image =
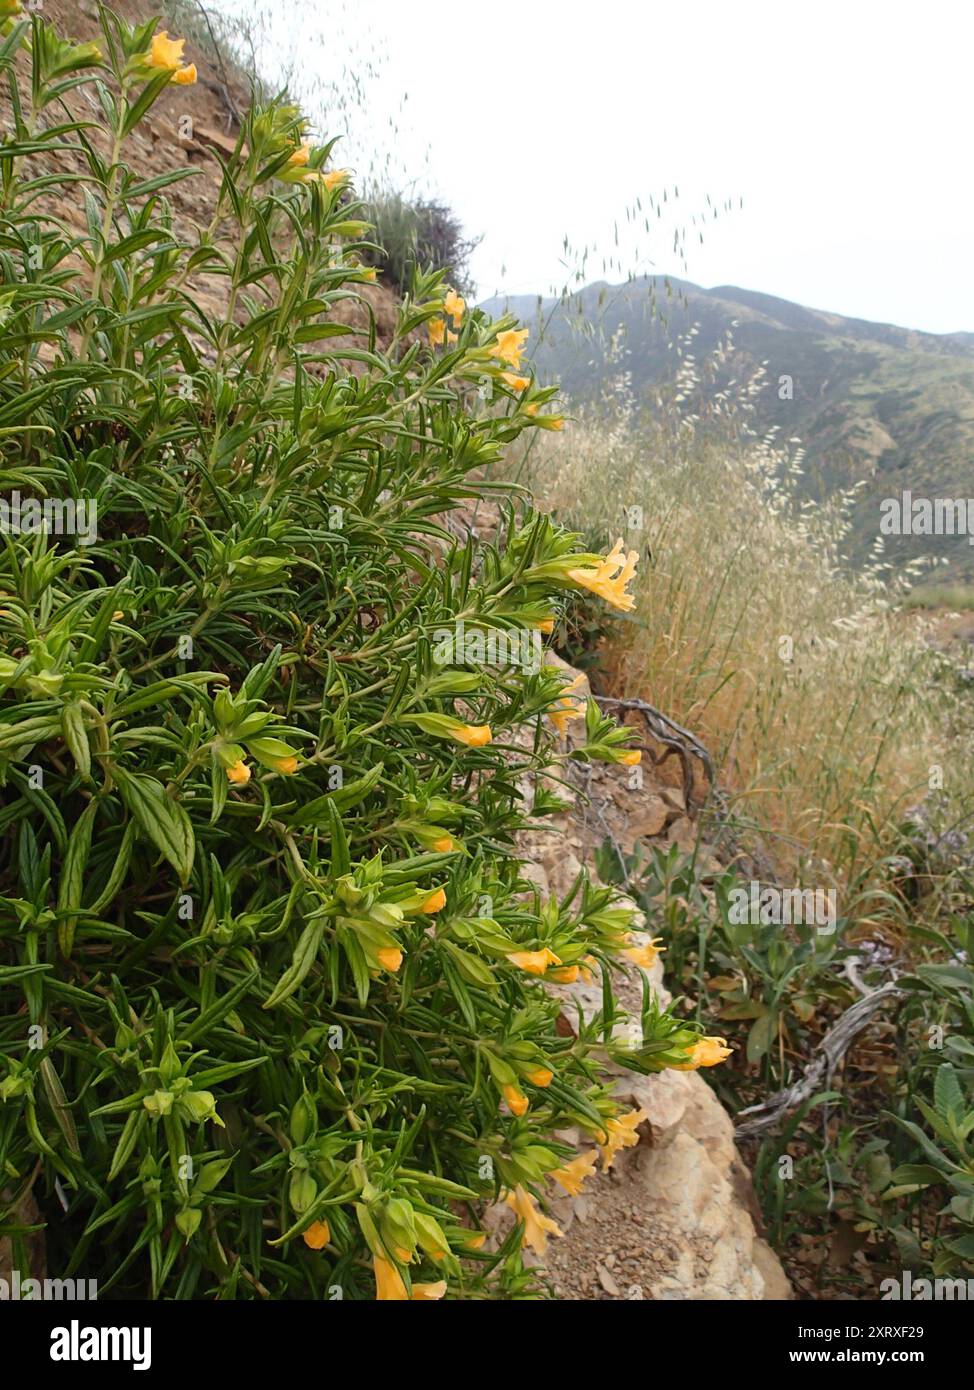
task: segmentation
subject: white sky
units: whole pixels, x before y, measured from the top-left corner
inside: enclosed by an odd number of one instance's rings
[[[974,9],[966,0],[647,0],[517,0],[348,0],[292,0],[272,17],[280,43],[302,73],[336,77],[344,60],[365,83],[365,102],[352,116],[345,157],[361,168],[388,155],[423,192],[435,193],[456,210],[470,232],[485,235],[472,263],[480,292],[549,292],[565,283],[563,240],[592,247],[583,280],[625,278],[626,270],[672,272],[708,286],[730,283],[848,315],[938,331],[974,330],[972,130]],[[671,216],[634,235],[625,223],[626,208],[668,189]],[[703,246],[690,226],[709,196],[718,205],[731,198],[734,210],[706,223]],[[686,267],[672,251],[674,226],[688,226]],[[263,0],[217,0],[224,10],[240,13]],[[369,54],[380,68],[370,77]]]

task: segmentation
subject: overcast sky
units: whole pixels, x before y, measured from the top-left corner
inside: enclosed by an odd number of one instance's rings
[[[620,280],[628,269],[677,273],[704,285],[736,284],[839,313],[935,331],[974,330],[972,252],[972,7],[964,0],[774,0],[599,0],[508,0],[504,5],[465,0],[295,0],[274,8],[281,45],[305,72],[334,77],[347,60],[364,82],[365,102],[351,112],[348,150],[359,166],[391,156],[393,163],[456,209],[470,232],[484,235],[472,265],[481,292],[548,292],[566,282],[564,240],[592,247],[583,279]],[[635,234],[625,210],[669,190],[665,217]],[[734,209],[697,227],[708,196],[716,206],[730,200]],[[673,252],[674,229],[686,227],[686,265]],[[224,8],[242,11],[261,0],[218,0]]]

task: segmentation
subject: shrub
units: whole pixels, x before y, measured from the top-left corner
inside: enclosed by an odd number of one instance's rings
[[[525,333],[466,309],[438,275],[418,275],[384,349],[360,292],[365,224],[327,147],[308,149],[299,111],[276,100],[248,112],[207,230],[189,238],[178,231],[165,189],[189,170],[146,180],[124,160],[126,139],[168,83],[193,80],[177,47],[103,9],[100,45],[67,45],[39,18],[7,21],[0,61],[15,94],[16,131],[2,149],[0,459],[4,488],[35,491],[35,508],[97,507],[97,535],[77,537],[7,527],[0,559],[4,653],[0,660],[0,1227],[23,1265],[26,1199],[39,1204],[51,1270],[98,1279],[101,1294],[155,1296],[413,1298],[518,1296],[537,1287],[520,1262],[520,1240],[544,1241],[535,1201],[572,1152],[552,1132],[576,1124],[611,1154],[628,1133],[598,1072],[616,1010],[606,973],[604,1014],[566,1036],[547,982],[607,968],[627,939],[631,909],[582,879],[564,901],[541,901],[521,875],[515,835],[561,805],[537,775],[560,760],[542,717],[561,698],[562,678],[548,669],[436,663],[433,645],[462,620],[468,631],[549,629],[561,599],[593,583],[619,603],[622,587],[596,579],[599,556],[573,553],[573,538],[521,500],[508,501],[497,546],[458,540],[441,518],[462,500],[497,494],[480,475],[523,430],[559,424],[543,407],[554,395],[514,376]],[[698,1032],[646,1002],[643,1045],[625,1057],[643,1070],[696,1064]],[[580,757],[632,762],[625,731],[590,705]],[[480,1249],[480,1208],[507,1190],[521,1219],[499,1251]],[[83,83],[97,97],[107,128],[98,132],[58,108]],[[73,236],[49,197],[79,191],[87,229]],[[53,171],[66,148],[84,161],[76,183]],[[336,317],[359,300],[360,330]],[[518,791],[527,773],[537,780],[530,806]],[[33,74],[23,94],[23,49]]]
[[[449,208],[439,203],[421,199],[411,200],[399,191],[376,190],[368,197],[365,214],[374,229],[374,245],[364,252],[366,262],[377,267],[391,284],[400,289],[408,288],[417,270],[441,272],[457,285],[462,294],[473,294],[474,287],[469,275],[469,259],[479,240],[465,237],[461,223]]]

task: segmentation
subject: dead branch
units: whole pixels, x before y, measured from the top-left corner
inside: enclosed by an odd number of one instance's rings
[[[760,1104],[740,1111],[735,1124],[735,1138],[749,1137],[772,1127],[788,1113],[810,1099],[824,1085],[828,1088],[835,1068],[860,1032],[867,1026],[876,1012],[889,1000],[904,993],[893,981],[867,992],[844,1012],[822,1040],[816,1057],[806,1068],[802,1077],[791,1086],[776,1093]]]

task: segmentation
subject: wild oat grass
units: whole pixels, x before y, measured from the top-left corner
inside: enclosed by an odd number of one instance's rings
[[[642,695],[697,733],[714,752],[739,817],[772,837],[779,864],[810,878],[854,880],[891,845],[896,822],[928,792],[934,764],[943,767],[945,791],[961,802],[969,780],[945,742],[952,709],[943,658],[929,648],[922,619],[905,624],[894,610],[909,587],[880,564],[857,576],[841,565],[850,496],[822,505],[800,498],[801,450],[752,434],[747,399],[763,386],[760,377],[742,386],[737,403],[722,401],[695,415],[691,405],[697,374],[691,363],[677,378],[675,391],[638,410],[623,388],[561,435],[535,438],[521,463],[522,477],[557,516],[584,531],[594,545],[620,535],[641,554],[636,613],[611,625],[599,662],[612,691]]]

